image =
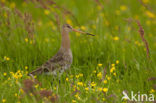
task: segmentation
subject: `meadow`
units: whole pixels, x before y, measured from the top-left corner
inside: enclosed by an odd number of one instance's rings
[[[156,99],[156,35],[156,1],[154,0],[54,0],[0,0],[0,102],[5,103],[85,103],[128,103],[132,102],[126,99],[122,100],[123,95],[123,91],[130,96],[132,91],[137,94],[138,92],[141,94],[154,94]],[[36,75],[35,77],[36,81],[33,81],[31,77],[27,76],[28,73],[40,66],[50,58],[57,53],[60,47],[61,39],[61,26],[66,23],[70,24],[73,27],[96,35],[95,36],[91,36],[73,32],[70,33],[71,47],[73,55],[73,62],[70,68],[59,77],[55,77],[52,75]],[[146,103],[150,102],[144,99],[142,102]]]

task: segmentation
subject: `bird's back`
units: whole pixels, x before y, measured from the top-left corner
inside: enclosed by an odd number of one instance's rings
[[[45,73],[48,74],[46,73],[50,74],[49,73],[54,75],[58,74],[56,73],[58,72],[62,74],[66,69],[70,68],[70,66],[72,63],[72,59],[73,59],[71,50],[69,49],[67,50],[63,48],[60,48],[60,49],[57,54],[50,59],[46,62],[40,67],[34,71],[29,74],[34,74],[32,75],[37,74]]]

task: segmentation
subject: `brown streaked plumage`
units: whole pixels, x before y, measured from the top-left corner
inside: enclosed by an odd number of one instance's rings
[[[70,48],[70,44],[69,33],[71,31],[79,32],[85,34],[95,36],[92,34],[80,31],[77,30],[72,28],[69,24],[64,24],[62,28],[62,39],[61,46],[59,50],[55,56],[54,56],[45,63],[40,67],[30,73],[29,74],[29,75],[33,75],[45,73],[53,73],[51,74],[55,75],[58,73],[56,72],[63,73],[66,69],[70,68],[70,66],[72,63],[72,53]]]

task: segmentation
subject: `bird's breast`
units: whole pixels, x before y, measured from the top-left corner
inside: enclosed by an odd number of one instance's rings
[[[64,58],[69,64],[72,64],[73,56],[72,55],[72,51],[69,49],[66,53],[65,51]]]

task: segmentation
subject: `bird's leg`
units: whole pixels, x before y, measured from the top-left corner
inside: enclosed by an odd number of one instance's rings
[[[53,85],[54,79],[54,77],[51,82],[51,87]]]
[[[59,86],[61,82],[61,81],[59,78]]]
[[[59,81],[59,86],[61,83],[61,78],[62,72],[60,72],[58,73],[59,77],[58,75]]]

